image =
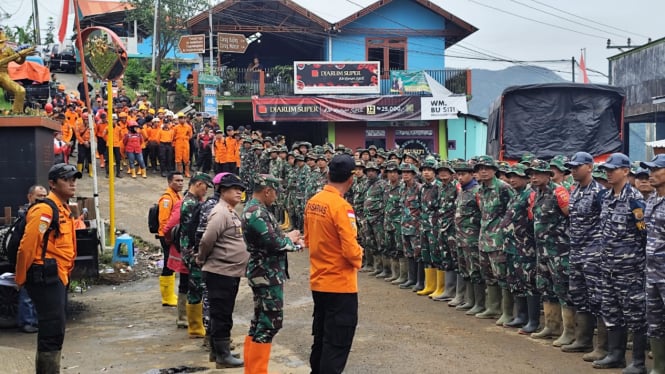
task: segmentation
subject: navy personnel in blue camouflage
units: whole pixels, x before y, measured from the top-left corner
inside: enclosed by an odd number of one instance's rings
[[[304,245],[299,230],[294,230],[286,234],[281,230],[279,222],[270,211],[269,207],[276,202],[280,188],[280,180],[270,175],[258,174],[254,181],[254,190],[252,198],[245,207],[242,216],[243,234],[250,256],[246,272],[247,277],[254,296],[254,315],[251,321],[249,332],[245,340],[245,361],[246,373],[266,373],[268,365],[272,340],[282,326],[283,318],[283,285],[288,277],[288,266],[287,253],[301,250]]]
[[[654,361],[652,373],[665,373],[665,202],[665,155],[659,154],[650,162],[642,162],[640,166],[650,170],[649,182],[656,189],[646,203],[645,218],[647,229],[646,260],[646,281],[648,330]]]
[[[625,366],[625,355],[628,328],[633,332],[633,362],[629,373],[644,373],[644,356],[646,348],[646,331],[645,254],[645,244],[646,234],[644,218],[645,203],[641,194],[627,181],[631,165],[629,158],[622,153],[613,153],[601,167],[607,174],[607,179],[612,188],[602,192],[600,225],[602,236],[601,260],[602,276],[599,288],[601,293],[601,315],[608,329],[608,353],[605,358],[593,362],[593,368],[619,368]]]

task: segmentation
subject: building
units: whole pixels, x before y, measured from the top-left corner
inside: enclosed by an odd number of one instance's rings
[[[448,141],[452,126],[464,126],[464,120],[431,120],[422,115],[421,104],[425,104],[428,110],[455,110],[446,106],[449,99],[421,103],[421,98],[433,96],[424,72],[454,94],[471,95],[470,72],[463,69],[445,69],[444,50],[475,32],[476,28],[429,1],[421,0],[381,0],[333,24],[292,1],[227,0],[188,20],[187,25],[190,34],[209,34],[211,17],[215,48],[213,56],[222,67],[217,73],[224,82],[216,87],[220,94],[219,123],[229,125],[249,125],[268,134],[284,134],[289,141],[308,140],[314,143],[340,143],[353,148],[374,145],[386,148],[400,147],[447,155],[449,146],[454,146],[457,152],[465,153],[463,140]],[[228,36],[222,34],[234,34],[247,38],[246,49],[235,50],[228,42]],[[259,59],[263,76],[246,70],[255,58]],[[353,83],[343,85],[344,78]],[[202,59],[209,59],[207,50]]]

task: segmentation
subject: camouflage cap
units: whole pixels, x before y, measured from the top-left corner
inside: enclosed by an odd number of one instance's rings
[[[456,172],[473,172],[473,166],[469,161],[461,160],[455,160],[457,161],[453,162],[452,166]]]
[[[494,168],[496,170],[500,169],[499,168],[497,163],[492,156],[487,155],[483,155],[478,157],[476,162],[474,165],[474,170],[478,169],[478,167],[483,166]]]
[[[313,148],[312,147],[312,144],[309,142],[302,142],[299,144],[299,148],[300,146],[304,146],[308,148],[309,149]]]
[[[306,156],[306,160],[312,160],[316,161],[317,159],[317,154],[313,152],[308,152]]]
[[[385,170],[388,171],[395,171],[399,172],[399,165],[396,161],[392,160],[386,162],[382,165],[385,165]]]
[[[292,150],[297,149],[298,149],[301,143],[300,141],[297,141],[293,143],[291,147]]]
[[[344,152],[346,148],[343,144],[338,144],[336,148],[335,147],[335,151]]]
[[[435,171],[437,170],[438,164],[435,158],[430,156],[428,156],[422,163],[419,168],[421,171],[425,168],[427,168],[431,169]]]
[[[316,161],[323,160],[323,161],[327,161],[327,160],[326,156],[322,153],[317,153],[316,156]]]
[[[279,147],[274,146],[272,147],[271,147],[267,149],[269,153],[275,153],[279,152]]]
[[[455,172],[455,170],[451,162],[450,162],[446,160],[439,162],[437,167],[436,170],[437,172],[441,170],[447,170],[451,173],[454,174]]]
[[[510,164],[506,161],[498,161],[497,163],[498,167],[498,171],[505,173],[507,173],[510,169]]]
[[[401,163],[399,169],[402,172],[411,172],[415,174],[417,174],[418,169],[416,167],[414,164],[406,163]]]
[[[319,145],[315,145],[313,148],[314,152],[319,153],[323,153],[323,146]]]
[[[351,148],[346,147],[343,152],[344,153],[349,155],[353,155],[353,152]]]
[[[633,176],[637,176],[637,171],[640,167],[640,163],[639,161],[635,161],[631,163],[630,171],[629,174]]]
[[[263,139],[263,143],[269,142],[269,143],[274,145],[275,144],[274,140],[270,137],[266,137],[264,138]]]
[[[304,163],[305,159],[305,156],[301,154],[296,154],[295,157],[295,161],[303,161]]]
[[[323,147],[323,152],[321,153],[334,153],[332,148],[326,145],[326,146]]]
[[[388,158],[388,157],[384,151],[380,150],[378,150],[376,156],[378,159],[379,157],[384,159],[384,160]]]
[[[519,163],[523,164],[527,166],[530,166],[531,162],[537,157],[535,155],[529,152],[527,152],[522,155]]]
[[[600,168],[600,165],[596,164],[595,164],[592,172],[592,176],[594,179],[598,179],[602,180],[607,181],[607,176],[606,171],[602,168]]]
[[[286,153],[288,153],[289,152],[287,147],[284,145],[278,147],[278,152],[283,153],[281,152]]]
[[[373,170],[380,171],[380,169],[376,162],[370,161],[365,165],[365,169],[368,170]]]
[[[556,168],[562,172],[568,174],[570,173],[570,170],[564,165],[569,161],[567,157],[562,155],[558,155],[551,159],[549,164],[551,169],[552,167]]]
[[[274,189],[279,192],[281,184],[281,179],[275,177],[269,174],[256,174],[254,178],[254,185],[259,186],[269,187]]]
[[[203,182],[209,187],[214,187],[213,181],[211,176],[210,175],[206,173],[198,172],[193,175],[190,179],[190,184],[196,182],[194,181],[199,181]]]
[[[506,175],[509,176],[513,174],[518,176],[521,177],[527,177],[527,173],[526,172],[528,168],[526,165],[519,163],[512,166],[506,171]]]
[[[418,156],[415,152],[409,151],[404,151],[402,159],[403,159],[407,157],[412,158],[414,161],[419,162],[419,158]]]
[[[355,168],[363,168],[363,169],[365,168],[365,164],[360,160],[355,160],[355,163],[354,161]]]
[[[372,149],[376,151],[378,150],[376,146],[377,145],[373,145],[373,144],[369,146],[368,149],[368,150],[372,150]]]
[[[355,150],[361,154],[364,153],[368,153],[369,155],[369,150],[364,148],[358,148]]]
[[[553,173],[551,170],[548,162],[540,159],[535,159],[533,160],[532,160],[530,165],[526,170],[526,174],[529,175],[535,172],[546,173],[550,173],[548,174],[553,175]]]
[[[242,142],[245,143],[250,143],[250,144],[252,143],[252,139],[250,137],[244,136],[246,137],[242,137]]]
[[[650,171],[649,169],[639,167],[632,173],[634,174],[636,178],[645,177],[643,176],[649,177]]]
[[[251,146],[251,150],[255,151],[256,150],[262,150],[265,148],[260,144],[255,144]]]

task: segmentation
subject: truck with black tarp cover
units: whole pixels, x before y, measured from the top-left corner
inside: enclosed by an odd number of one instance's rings
[[[538,158],[548,160],[557,155],[570,156],[579,151],[589,152],[598,162],[604,159],[612,153],[625,151],[623,111],[626,93],[620,88],[606,85],[561,83],[515,86],[505,89],[502,94],[490,107],[488,126],[487,154],[501,160],[517,161],[526,153],[532,153]]]

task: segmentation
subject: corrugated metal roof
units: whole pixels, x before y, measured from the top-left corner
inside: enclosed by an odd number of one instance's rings
[[[661,139],[662,140],[651,141],[649,142],[645,142],[646,145],[651,147],[654,148],[665,148],[665,139]]]

